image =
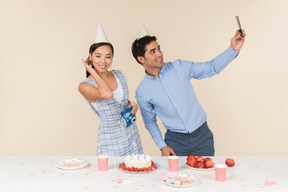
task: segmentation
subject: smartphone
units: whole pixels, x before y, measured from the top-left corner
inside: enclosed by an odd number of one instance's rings
[[[240,23],[239,16],[236,16],[236,19],[238,26],[241,37],[244,37],[242,30],[241,24]]]

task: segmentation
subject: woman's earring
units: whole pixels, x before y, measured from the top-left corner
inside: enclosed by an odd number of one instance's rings
[[[89,59],[88,64],[91,68],[92,66],[92,61],[90,60]]]

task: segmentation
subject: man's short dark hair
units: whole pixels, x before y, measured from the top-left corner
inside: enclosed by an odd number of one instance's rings
[[[150,36],[148,35],[146,36],[145,36],[141,38],[135,40],[132,45],[132,52],[133,56],[139,64],[143,64],[138,61],[137,57],[140,56],[144,57],[146,50],[146,45],[150,44],[152,41],[156,41],[158,39],[154,36]]]

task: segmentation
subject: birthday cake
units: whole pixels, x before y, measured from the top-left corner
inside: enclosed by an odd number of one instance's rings
[[[126,167],[143,168],[147,168],[152,166],[152,161],[150,156],[149,155],[141,154],[142,155],[136,154],[131,154],[133,155],[129,155],[125,157],[125,165]]]
[[[125,161],[124,162],[119,164],[119,169],[121,169],[124,171],[136,173],[139,172],[150,172],[158,168],[156,164],[152,161],[150,156],[149,155],[141,154],[142,155],[137,154],[133,154],[125,157]]]

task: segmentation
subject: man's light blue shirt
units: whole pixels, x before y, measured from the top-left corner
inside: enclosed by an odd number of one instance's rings
[[[193,62],[182,60],[176,60],[173,62],[169,62],[164,64],[159,74],[159,77],[155,77],[149,76],[146,72],[144,78],[136,90],[136,98],[139,105],[144,123],[146,128],[159,148],[162,149],[166,144],[163,139],[161,132],[156,122],[156,115],[160,118],[165,128],[175,132],[186,133],[190,133],[194,131],[202,125],[206,121],[207,117],[206,113],[200,105],[195,94],[194,90],[190,81],[192,78],[197,79],[207,78],[219,73],[238,55],[239,51],[234,51],[229,45],[229,48],[212,60],[207,62]]]

